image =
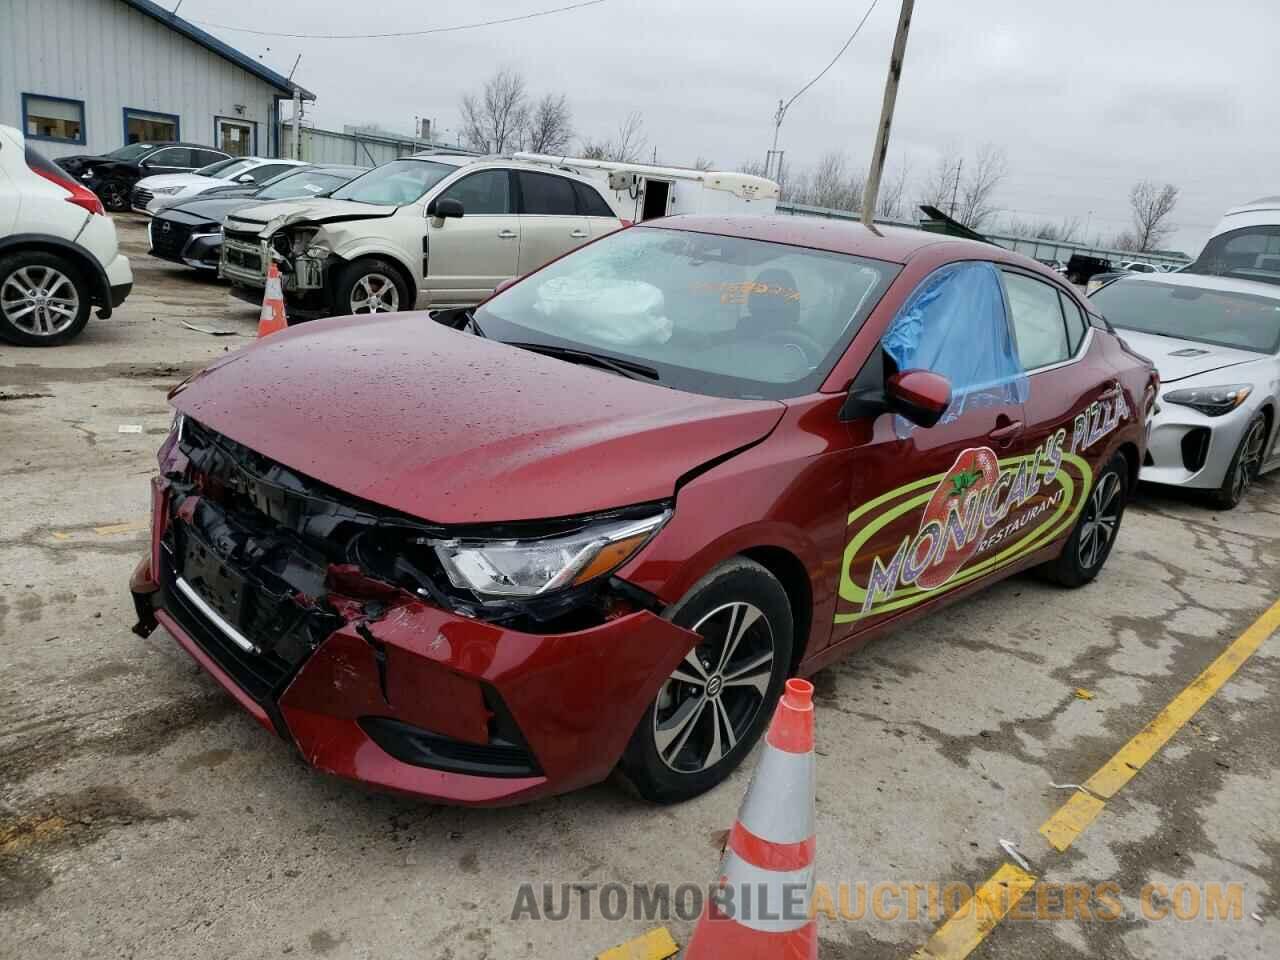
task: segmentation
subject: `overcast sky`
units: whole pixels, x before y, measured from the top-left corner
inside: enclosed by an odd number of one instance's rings
[[[998,222],[1077,216],[1106,241],[1127,225],[1127,189],[1139,177],[1171,182],[1182,188],[1172,245],[1193,254],[1226,207],[1280,190],[1280,85],[1274,50],[1280,31],[1280,4],[1270,0],[1169,0],[1139,3],[1113,0],[917,0],[890,152],[890,166],[907,164],[913,181],[924,180],[942,152],[993,143],[1007,151],[1009,174],[995,198],[1003,211]],[[823,67],[850,33],[871,0],[797,0],[747,5],[729,0],[606,0],[596,6],[520,23],[413,39],[309,40],[270,38],[208,26],[207,22],[300,33],[369,33],[456,25],[563,6],[566,0],[307,0],[184,0],[180,14],[285,74],[299,52],[298,80],[317,94],[313,117],[319,127],[371,124],[411,133],[414,115],[430,116],[447,130],[458,127],[458,100],[502,64],[522,71],[532,92],[567,93],[579,134],[608,137],[630,110],[642,111],[648,142],[662,162],[689,163],[701,155],[726,168],[762,156],[772,140],[772,111]],[[840,149],[861,167],[870,153],[899,0],[881,0],[841,62],[790,108],[779,141],[791,165],[806,168],[827,150]]]

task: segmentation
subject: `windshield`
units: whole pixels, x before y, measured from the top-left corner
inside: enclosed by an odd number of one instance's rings
[[[258,199],[281,199],[314,196],[330,191],[352,179],[347,175],[307,171],[290,173],[274,179],[253,195]]]
[[[202,166],[197,170],[192,170],[192,173],[197,175],[197,177],[217,177],[220,173],[234,165],[244,163],[244,161],[233,156],[225,160],[220,160],[216,163],[208,166]]]
[[[1089,298],[1095,309],[1117,328],[1264,353],[1280,351],[1280,300],[1257,295],[1192,287],[1178,284],[1120,279],[1098,290]]]
[[[557,261],[491,299],[476,312],[476,321],[486,336],[508,342],[527,343],[585,351],[654,368],[661,383],[688,391],[725,397],[776,398],[799,396],[817,389],[900,268],[877,261],[761,241],[643,226],[620,231]]]
[[[159,145],[151,144],[140,144],[131,144],[117,149],[105,155],[107,159],[126,161],[132,161],[137,159],[149,152],[155,149]]]
[[[457,167],[433,162],[409,159],[401,159],[388,162],[353,180],[345,186],[333,193],[332,198],[382,205],[397,206],[415,202],[433,186],[446,176],[456,171]]]

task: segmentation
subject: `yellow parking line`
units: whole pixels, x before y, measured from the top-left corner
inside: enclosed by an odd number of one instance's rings
[[[912,960],[960,960],[970,954],[1025,894],[1035,886],[1036,878],[1016,865],[1006,862],[937,930],[926,944],[912,955]]]
[[[673,956],[679,949],[666,927],[660,927],[632,940],[598,954],[597,960],[663,960]]]
[[[1063,852],[1101,811],[1106,801],[1115,795],[1220,688],[1280,625],[1280,599],[1266,611],[1141,731],[1083,784],[1090,795],[1076,793],[1041,826],[1040,831],[1055,849]]]
[[[1276,601],[1150,722],[1090,778],[1040,828],[1040,832],[1057,851],[1065,851],[1102,811],[1106,804],[1237,671],[1280,626],[1280,600]],[[935,932],[928,942],[912,955],[912,960],[961,960],[969,955],[989,934],[1037,880],[1030,873],[1007,862]]]

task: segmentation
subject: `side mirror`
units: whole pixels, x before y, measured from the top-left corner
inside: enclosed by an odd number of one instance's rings
[[[928,428],[937,424],[951,404],[951,386],[946,377],[924,370],[907,370],[890,375],[885,382],[885,396],[888,409],[920,427]]]
[[[464,214],[464,206],[459,200],[448,198],[435,198],[429,204],[426,211],[429,216],[439,219],[454,218],[462,218]]]

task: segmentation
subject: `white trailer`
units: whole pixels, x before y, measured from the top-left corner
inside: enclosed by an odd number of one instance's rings
[[[594,181],[622,219],[637,222],[676,214],[773,214],[779,195],[779,184],[766,178],[734,172],[710,171],[528,153],[515,153],[513,159],[576,173]]]

